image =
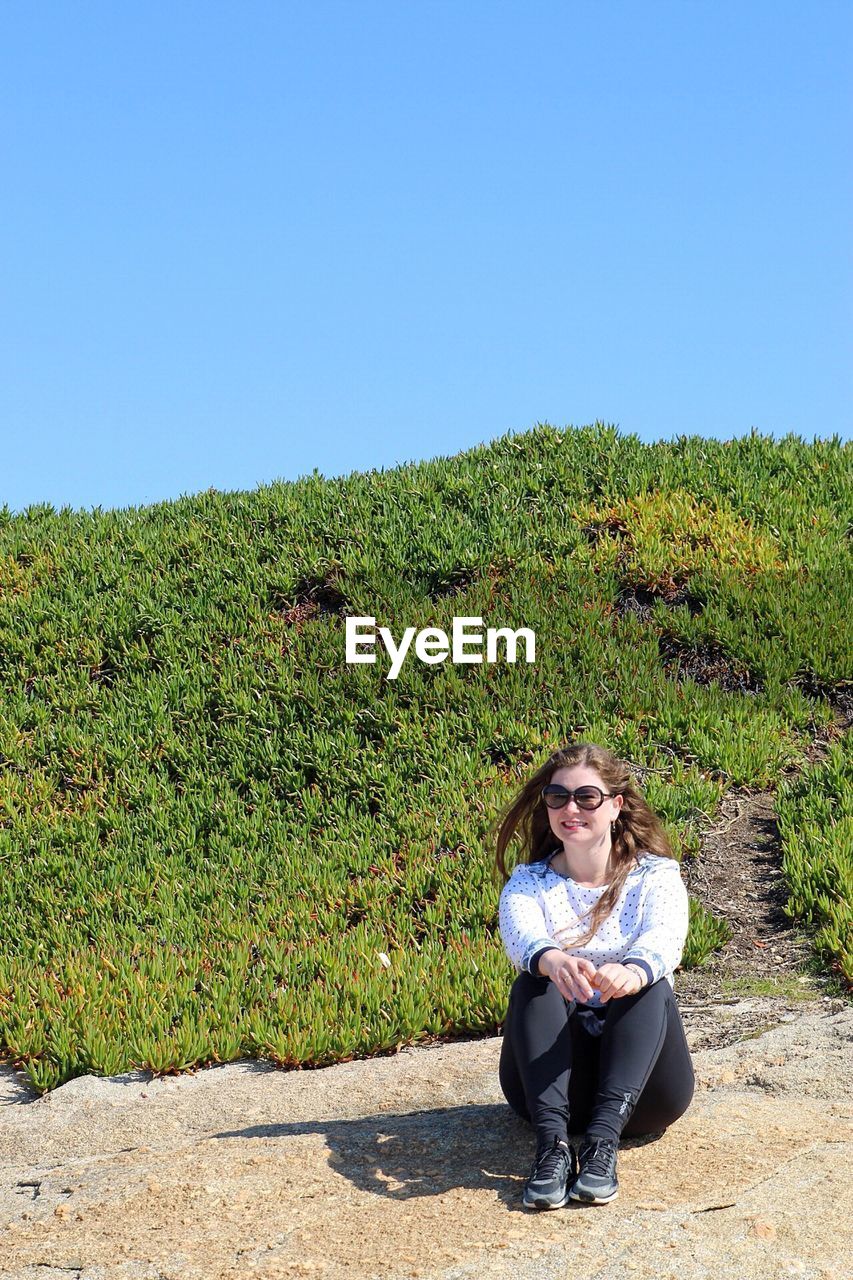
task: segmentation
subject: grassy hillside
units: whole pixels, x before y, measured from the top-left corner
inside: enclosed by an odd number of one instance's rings
[[[0,512],[0,1050],[44,1090],[85,1071],[112,1073],[137,1064],[161,1071],[252,1054],[290,1065],[366,1055],[427,1034],[493,1029],[502,1021],[512,975],[497,933],[492,825],[525,773],[557,744],[573,736],[602,742],[630,760],[682,857],[696,855],[699,827],[729,785],[766,788],[792,777],[814,728],[832,723],[830,696],[851,673],[853,447],[838,441],[685,439],[651,447],[599,425],[562,432],[546,426],[446,459],[328,481],[316,475],[243,493],[214,493],[122,512]],[[535,664],[427,665],[410,655],[392,682],[381,646],[374,666],[344,662],[346,616],[371,615],[399,639],[406,626],[451,628],[454,614],[536,631]],[[784,829],[806,863],[822,810],[791,799]],[[696,905],[685,963],[697,963],[726,933]],[[830,962],[853,978],[847,916],[821,941]],[[791,908],[806,919],[826,886],[799,878]],[[850,788],[849,756],[838,756],[833,785]]]

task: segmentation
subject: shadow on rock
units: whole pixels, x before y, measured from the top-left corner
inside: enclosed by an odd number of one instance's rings
[[[361,1189],[400,1202],[415,1197],[441,1195],[455,1189],[489,1189],[511,1209],[520,1209],[519,1194],[536,1149],[531,1126],[503,1105],[470,1105],[462,1107],[441,1108],[398,1114],[386,1112],[354,1120],[259,1125],[209,1135],[208,1141],[257,1138],[268,1142],[281,1138],[321,1135],[329,1150],[329,1167]],[[662,1135],[654,1134],[623,1142],[624,1149],[648,1144]]]

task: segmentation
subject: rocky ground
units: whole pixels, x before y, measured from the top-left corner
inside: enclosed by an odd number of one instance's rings
[[[385,1057],[295,1073],[248,1061],[157,1080],[141,1071],[109,1079],[82,1077],[39,1099],[10,1067],[0,1068],[0,1280],[222,1280],[233,1277],[321,1277],[325,1280],[454,1280],[484,1276],[504,1280],[659,1280],[778,1279],[835,1280],[853,1276],[850,1262],[853,1005],[811,961],[808,945],[785,920],[772,795],[731,793],[703,840],[702,856],[684,870],[693,893],[733,923],[734,936],[709,965],[675,980],[697,1076],[697,1093],[688,1114],[657,1140],[624,1143],[619,1158],[620,1196],[610,1205],[529,1214],[519,1202],[532,1155],[533,1132],[508,1109],[498,1086],[500,1036],[422,1045]]]
[[[497,1085],[499,1037],[405,1049],[395,1056],[296,1073],[249,1061],[153,1081],[139,1073],[110,1079],[82,1077],[33,1102],[8,1070],[2,1084],[1,1280],[223,1280],[234,1277],[321,1277],[325,1280],[456,1280],[483,1275],[508,1280],[563,1280],[579,1275],[597,1280],[797,1276],[812,1280],[848,1277],[852,1103],[846,1097],[853,1040],[853,1009],[820,999],[792,1011],[774,1007],[777,1026],[757,1037],[735,1038],[740,1018],[752,1022],[754,1001],[719,1009],[729,1047],[696,1051],[697,1093],[688,1113],[658,1140],[623,1144],[619,1163],[620,1197],[610,1205],[529,1214],[519,1200],[532,1153],[532,1132],[507,1108]]]

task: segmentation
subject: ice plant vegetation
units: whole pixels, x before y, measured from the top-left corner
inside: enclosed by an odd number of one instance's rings
[[[801,773],[814,734],[834,735],[833,706],[851,675],[853,445],[832,439],[678,440],[651,446],[599,424],[575,431],[544,426],[444,459],[328,480],[316,475],[247,492],[208,493],[124,511],[0,510],[0,1049],[43,1092],[82,1072],[171,1071],[248,1055],[285,1065],[322,1064],[386,1051],[424,1036],[498,1029],[512,978],[496,928],[495,821],[521,778],[566,738],[601,741],[629,760],[682,859],[694,858],[723,793],[735,787],[776,789],[791,911],[813,930],[824,961],[850,976],[851,759],[848,734],[823,766]],[[388,650],[375,634],[375,664],[346,662],[347,619],[376,618],[400,647],[407,628],[443,631],[450,651],[443,662],[418,660],[415,638],[392,680]],[[453,662],[453,619],[482,619],[482,645],[465,648],[488,658],[487,630],[528,628],[537,640],[534,663],[519,638],[516,660]],[[726,937],[727,924],[694,902],[684,965],[700,963]]]
[[[815,946],[825,963],[838,972],[848,984],[853,985],[853,748],[849,731],[842,740],[832,746],[826,760],[781,783],[777,800],[778,821],[784,849],[783,866],[790,888],[788,914],[815,930]]]

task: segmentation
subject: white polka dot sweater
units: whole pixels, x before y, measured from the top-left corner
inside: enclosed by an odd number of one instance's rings
[[[571,939],[582,936],[590,918],[580,919],[604,894],[606,887],[584,888],[568,877],[558,874],[549,864],[559,850],[555,850],[542,861],[516,866],[500,895],[499,926],[505,950],[515,969],[538,974],[538,958],[547,948],[558,946],[572,955],[587,958],[597,967],[609,962],[632,962],[645,972],[649,984],[665,977],[673,987],[673,973],[681,958],[688,927],[688,897],[676,860],[646,853],[640,855],[639,863],[628,875],[615,908],[584,947],[571,947]],[[596,991],[591,1004],[601,1003]]]

